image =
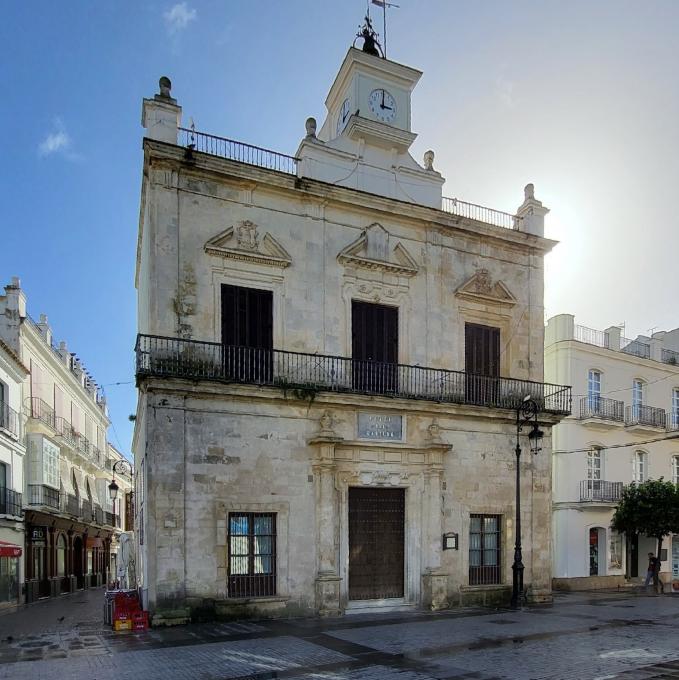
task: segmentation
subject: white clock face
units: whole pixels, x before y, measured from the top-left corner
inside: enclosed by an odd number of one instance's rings
[[[393,96],[387,91],[383,89],[377,89],[372,91],[369,97],[369,109],[375,116],[379,120],[383,122],[389,123],[393,122],[396,116],[396,102]]]
[[[344,128],[349,118],[350,104],[349,99],[345,99],[341,107],[338,117],[336,130],[336,134],[339,135]]]

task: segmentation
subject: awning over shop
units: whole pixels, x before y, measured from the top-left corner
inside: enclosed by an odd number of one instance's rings
[[[0,540],[0,557],[22,557],[22,548],[14,544]]]
[[[93,477],[88,477],[89,481],[89,484],[91,492],[93,504],[101,506],[101,504],[97,490],[97,486],[96,481]]]
[[[88,498],[87,490],[85,485],[82,471],[74,467],[73,472],[76,484],[77,490],[81,498],[87,500]]]
[[[73,485],[71,471],[67,461],[63,460],[60,460],[60,478],[64,493],[74,496],[76,495],[76,491]]]

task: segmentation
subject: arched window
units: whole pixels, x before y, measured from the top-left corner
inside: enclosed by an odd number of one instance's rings
[[[639,450],[634,452],[633,469],[633,482],[642,483],[648,479],[648,454],[643,451]]]
[[[57,541],[57,548],[56,546],[57,554],[57,576],[62,577],[66,576],[66,540],[64,534],[59,534]]]

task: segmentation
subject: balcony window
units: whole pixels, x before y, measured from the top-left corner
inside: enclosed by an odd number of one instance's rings
[[[672,458],[672,480],[674,484],[679,484],[679,455],[674,455]]]
[[[672,392],[671,420],[671,429],[679,429],[679,388],[674,388]]]
[[[594,370],[590,370],[588,376],[588,397],[590,412],[593,413],[598,413],[599,402],[601,395],[601,372]]]
[[[644,383],[642,380],[636,379],[633,381],[632,396],[632,406],[633,416],[638,419],[639,413],[644,402]]]
[[[465,387],[465,395],[468,402],[480,404],[492,403],[497,400],[500,387],[500,329],[483,325],[469,323],[465,325],[465,370],[466,374]]]
[[[501,515],[479,515],[475,514],[470,516],[469,580],[469,585],[497,584],[501,583],[501,538],[500,527]]]
[[[602,454],[601,449],[594,447],[587,452],[587,479],[589,483],[598,482],[602,479]],[[594,489],[594,484],[591,485]]]
[[[276,513],[229,513],[229,597],[239,598],[244,597],[271,596],[276,594]]]
[[[634,461],[633,480],[638,483],[642,483],[648,479],[648,454],[642,451],[636,451],[634,455]]]
[[[383,393],[398,392],[398,375],[397,370],[399,339],[398,334],[398,308],[384,305],[369,303],[352,300],[352,346],[353,372],[352,377],[354,390]]]

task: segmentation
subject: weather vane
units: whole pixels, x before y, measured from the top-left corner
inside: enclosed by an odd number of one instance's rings
[[[369,16],[370,2],[375,5],[382,8],[383,12],[383,58],[387,59],[387,33],[386,24],[387,12],[387,8],[399,8],[399,5],[394,4],[389,2],[385,0],[368,0],[367,12],[368,18]]]

